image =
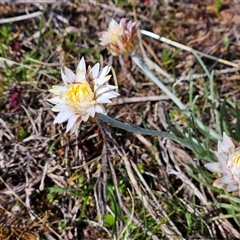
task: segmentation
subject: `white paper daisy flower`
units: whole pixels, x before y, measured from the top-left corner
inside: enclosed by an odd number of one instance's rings
[[[240,144],[233,140],[224,132],[223,135],[223,140],[218,142],[218,150],[214,152],[218,160],[218,162],[210,163],[205,164],[205,167],[209,170],[214,173],[217,178],[213,184],[215,187],[224,189],[228,192],[233,192],[238,191],[240,194]]]
[[[108,75],[111,67],[109,66],[104,67],[100,72],[99,70],[100,66],[99,63],[95,64],[92,68],[90,66],[86,71],[86,66],[84,58],[82,58],[79,63],[76,70],[76,74],[66,67],[61,70],[61,76],[65,86],[56,85],[52,87],[49,91],[55,95],[54,97],[47,100],[51,103],[55,105],[52,109],[55,112],[59,112],[54,121],[54,123],[62,123],[68,121],[66,130],[68,133],[69,129],[72,135],[78,128],[81,122],[86,122],[90,118],[94,118],[97,113],[101,113],[106,114],[104,106],[106,104],[111,103],[110,99],[117,97],[119,94],[115,91],[116,87],[112,85],[108,85],[107,83],[112,75]]]
[[[132,21],[126,22],[126,18],[122,18],[118,24],[113,18],[110,23],[108,30],[101,33],[100,41],[100,45],[106,46],[106,47],[111,54],[116,56],[119,55],[126,55],[126,54],[130,55],[133,51],[135,48],[137,41],[137,26],[136,22],[130,22]]]

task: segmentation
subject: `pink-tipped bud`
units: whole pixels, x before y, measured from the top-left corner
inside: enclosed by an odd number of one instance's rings
[[[137,26],[136,22],[131,22],[133,21],[126,22],[126,18],[122,18],[118,24],[113,18],[111,21],[109,25],[108,31],[105,31],[101,33],[100,42],[101,40],[100,45],[106,46],[106,47],[111,54],[115,56],[122,55],[130,55],[134,50],[137,43]]]

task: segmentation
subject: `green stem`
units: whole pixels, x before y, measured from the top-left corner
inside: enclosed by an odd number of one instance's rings
[[[191,143],[188,141],[187,140],[178,138],[171,134],[163,131],[154,130],[142,128],[135,125],[121,122],[112,118],[107,115],[106,115],[99,113],[98,113],[97,117],[101,120],[108,123],[113,127],[119,128],[129,132],[132,132],[137,133],[143,135],[160,136],[166,138],[167,138],[176,142],[183,145],[188,148],[195,151],[199,149],[199,146],[196,144],[192,142]]]
[[[184,104],[180,101],[180,99],[175,96],[161,81],[157,78],[147,66],[147,65],[143,63],[138,56],[134,55],[131,55],[132,59],[136,64],[144,73],[149,79],[153,82],[163,91],[167,94],[170,98],[184,113],[187,117],[191,117],[192,115],[193,114],[189,111],[187,109]],[[213,130],[204,126],[204,124],[199,120],[194,118],[195,121],[199,128],[200,129],[203,131],[207,131],[210,133],[210,137],[214,138],[215,139],[221,139],[220,135]]]

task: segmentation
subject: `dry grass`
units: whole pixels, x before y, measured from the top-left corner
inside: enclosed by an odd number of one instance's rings
[[[125,1],[77,1],[71,0],[48,4],[28,3],[0,4],[0,178],[0,239],[67,239],[230,239],[240,239],[238,220],[239,204],[236,200],[227,198],[225,194],[221,198],[217,197],[222,191],[211,188],[212,176],[202,167],[206,160],[214,160],[211,152],[201,156],[166,138],[141,135],[114,128],[100,121],[90,121],[82,125],[78,137],[66,134],[64,125],[53,125],[54,114],[46,100],[50,97],[49,88],[53,85],[61,82],[60,69],[64,64],[73,70],[82,55],[88,64],[92,65],[99,61],[103,65],[109,64],[114,68],[112,84],[117,83],[121,95],[108,109],[108,114],[120,121],[167,132],[177,126],[179,131],[192,126],[194,137],[200,136],[198,140],[204,142],[206,135],[194,127],[193,122],[185,116],[163,92],[147,79],[129,57],[111,57],[103,47],[99,46],[98,33],[106,29],[111,18],[118,20],[123,17],[130,19],[137,18],[140,28],[151,31],[215,57],[237,64],[240,53],[239,44],[239,12],[228,9],[240,8],[239,4],[229,0],[217,10],[217,1],[202,1],[198,3],[183,0],[178,3],[166,3],[170,1],[134,1],[134,5]],[[239,77],[238,68],[231,68],[214,60],[203,58],[203,62],[209,71],[216,70],[214,86],[216,99],[210,99],[209,81],[200,64],[191,53],[150,38],[142,37],[145,54],[162,68],[157,74],[180,99],[195,116],[220,134],[225,130],[239,141],[240,133],[232,131],[237,122],[238,115],[234,112],[233,103],[239,101],[238,81]],[[220,127],[215,123],[215,109],[222,117]],[[216,140],[210,142],[211,149],[216,150]],[[228,103],[224,106],[223,101],[227,95]],[[153,64],[148,62],[149,67],[154,68]]]

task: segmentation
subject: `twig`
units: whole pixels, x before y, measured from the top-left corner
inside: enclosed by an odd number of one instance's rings
[[[13,61],[12,60],[1,57],[0,58],[0,67],[5,68],[5,64],[6,64],[10,67],[14,66],[12,65],[17,65],[22,67],[25,68],[29,69],[33,69],[33,67],[26,65],[24,65],[24,64]]]
[[[207,75],[206,73],[200,74],[191,74],[191,73],[186,76],[181,76],[176,79],[176,83],[175,84],[178,82],[186,80],[184,81],[187,81],[197,79],[204,77],[208,76]],[[240,67],[235,67],[237,68],[228,68],[220,70],[215,70],[211,71],[215,74],[214,75],[220,74],[218,75],[223,74],[231,73],[235,72],[240,71]],[[166,79],[164,80],[162,81],[164,81],[168,80]]]
[[[10,139],[9,140],[16,138],[15,137],[11,132],[6,123],[3,119],[0,118],[0,125],[2,125],[1,129],[2,127],[2,129],[5,128],[9,135]]]
[[[171,40],[164,37],[162,37],[156,34],[149,31],[144,30],[140,30],[140,32],[144,35],[161,41],[173,46],[187,51],[193,53],[195,52],[201,56],[211,59],[229,66],[236,67],[238,68],[239,66],[239,64],[233,63],[226,60],[214,57],[205,53],[199,51],[187,46]]]
[[[13,4],[20,3],[45,3],[47,4],[52,3],[61,2],[61,0],[0,0],[0,3],[15,3]]]
[[[37,129],[35,123],[32,118],[28,112],[28,111],[22,104],[21,106],[27,115],[29,119],[29,120],[31,123],[33,129],[33,133],[36,133],[38,135],[39,134]]]
[[[0,19],[0,24],[8,23],[10,22],[14,22],[26,20],[32,18],[38,17],[42,15],[42,12],[40,11],[32,13],[26,15],[15,17],[8,18],[2,19]]]
[[[113,100],[111,105],[117,105],[133,103],[140,102],[155,101],[169,100],[169,97],[166,95],[159,95],[155,96],[147,96],[139,97],[123,98],[118,98]]]
[[[133,77],[132,78],[131,72],[128,71],[126,67],[122,56],[119,56],[119,62],[122,68],[124,76],[128,79],[131,84],[132,86],[133,84],[133,86],[137,84]]]
[[[43,191],[44,189],[44,182],[47,172],[49,164],[52,160],[51,158],[50,160],[48,160],[44,166],[44,168],[41,181],[39,188],[40,191]]]

